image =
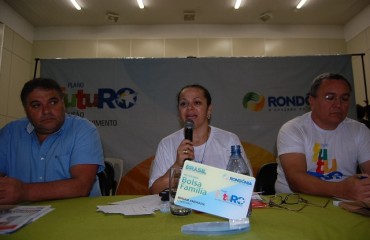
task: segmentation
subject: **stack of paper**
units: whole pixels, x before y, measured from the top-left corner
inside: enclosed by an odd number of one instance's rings
[[[133,199],[122,201],[110,203],[112,205],[98,206],[97,207],[97,211],[100,211],[106,213],[115,213],[127,215],[144,215],[153,214],[155,210],[159,210],[160,207],[162,203],[160,198],[159,195],[147,195],[149,196],[145,196]]]
[[[31,206],[9,205],[2,205],[0,208],[0,234],[4,234],[13,232],[25,225],[34,221],[38,219],[54,209],[49,206]]]

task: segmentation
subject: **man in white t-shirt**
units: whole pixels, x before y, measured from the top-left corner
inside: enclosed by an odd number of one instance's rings
[[[279,160],[278,170],[278,176],[275,186],[276,192],[281,193],[298,192],[315,195],[357,200],[370,200],[370,131],[363,123],[347,118],[352,88],[347,79],[339,74],[325,73],[318,76],[313,82],[311,86],[309,100],[311,111],[289,121],[283,125],[278,134],[277,144]],[[356,170],[359,165],[362,174],[357,174]]]

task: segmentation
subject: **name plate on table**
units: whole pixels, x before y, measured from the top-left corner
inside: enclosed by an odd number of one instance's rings
[[[222,217],[230,219],[236,219],[245,218],[247,214],[254,188],[255,178],[221,169],[190,161],[185,161],[183,168],[175,199],[175,204],[181,206]]]

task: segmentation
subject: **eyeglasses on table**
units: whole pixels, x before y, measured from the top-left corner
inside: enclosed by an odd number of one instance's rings
[[[311,202],[303,198],[298,194],[297,193],[293,193],[291,194],[278,194],[273,196],[269,198],[268,203],[269,207],[275,207],[284,209],[292,211],[298,212],[305,208],[305,207],[309,205],[318,207],[323,208],[327,206],[331,199],[327,199],[325,203],[321,204]],[[294,205],[298,205],[301,204],[298,208],[294,207],[291,206]]]

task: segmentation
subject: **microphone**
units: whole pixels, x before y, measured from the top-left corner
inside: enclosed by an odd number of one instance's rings
[[[187,139],[191,141],[192,141],[193,137],[193,130],[194,124],[193,120],[189,119],[188,118],[185,122],[184,129],[184,133],[185,139]]]
[[[189,119],[188,118],[185,122],[184,129],[184,135],[185,139],[187,139],[191,141],[192,141],[193,137],[193,130],[194,124],[193,120]],[[185,159],[184,160],[184,161],[187,160],[193,161],[192,160],[191,158],[187,158]]]

